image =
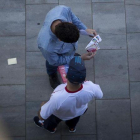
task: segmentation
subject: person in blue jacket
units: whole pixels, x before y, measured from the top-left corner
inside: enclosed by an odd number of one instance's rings
[[[48,12],[45,19],[44,24],[39,33],[37,43],[38,41],[38,47],[42,53],[46,60],[46,63],[47,73],[49,76],[50,84],[53,89],[54,89],[60,84],[59,80],[57,76],[57,67],[61,65],[69,64],[70,60],[74,57],[76,49],[77,49],[78,41],[80,35],[80,31],[78,30],[85,30],[88,34],[92,34],[96,35],[96,31],[92,29],[88,29],[79,19],[79,18],[75,16],[72,12],[70,8],[63,5],[59,5],[52,9]],[[84,60],[88,60],[94,57],[95,54],[91,53],[87,53],[80,56]]]

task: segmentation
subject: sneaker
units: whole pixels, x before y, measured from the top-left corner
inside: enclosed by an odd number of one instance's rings
[[[52,130],[45,129],[49,132],[52,133],[52,134],[56,132],[57,129],[55,128]]]
[[[69,128],[69,132],[72,133],[76,132],[76,128]]]
[[[55,74],[49,75],[49,79],[51,87],[54,89],[59,85],[60,85],[60,82],[58,78],[57,73],[53,73]]]
[[[37,116],[35,116],[34,119],[33,119],[35,124],[39,127],[43,127],[45,125],[43,123],[39,122],[39,117]]]

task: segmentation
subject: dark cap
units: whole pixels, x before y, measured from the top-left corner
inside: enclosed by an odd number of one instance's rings
[[[72,59],[71,60],[69,64],[69,68],[67,74],[67,78],[71,83],[76,84],[83,83],[85,81],[86,75],[86,70],[84,62],[81,58],[82,57],[76,56]]]

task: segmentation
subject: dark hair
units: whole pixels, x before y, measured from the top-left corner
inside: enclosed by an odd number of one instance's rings
[[[57,37],[58,38],[62,41],[68,43],[73,43],[78,41],[79,37],[79,31],[77,27],[73,24],[68,22],[61,22],[63,23],[59,23],[59,24],[55,26],[55,34]]]

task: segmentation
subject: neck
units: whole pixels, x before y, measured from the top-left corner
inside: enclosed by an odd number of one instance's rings
[[[59,24],[60,23],[62,22],[60,20],[56,20],[52,23],[51,28],[52,32],[55,33],[55,26]]]
[[[77,85],[71,84],[68,80],[67,83],[67,89],[70,91],[77,91],[81,86],[81,84]]]

